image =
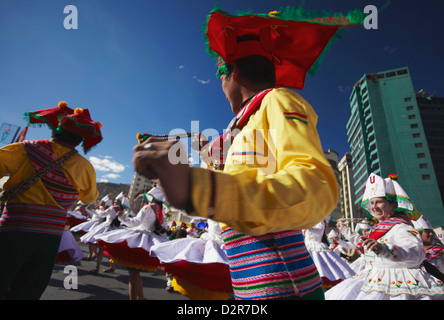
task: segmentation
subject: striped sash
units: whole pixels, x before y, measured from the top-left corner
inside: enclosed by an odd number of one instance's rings
[[[21,203],[8,203],[6,205],[0,218],[0,232],[29,232],[46,234],[60,236],[63,234],[66,222],[66,210],[61,208],[42,205],[38,205]]]
[[[8,202],[5,207],[0,218],[0,232],[30,232],[61,236],[65,227],[67,216],[67,211],[76,200],[79,194],[67,178],[61,169],[56,169],[41,177],[43,183],[49,193],[62,208],[38,204],[12,203]],[[25,141],[24,145],[31,163],[36,171],[46,166],[51,162],[57,159],[48,140],[40,140],[38,141]]]
[[[294,296],[302,296],[323,286],[322,281],[311,257],[305,246],[304,239],[301,231],[287,231],[267,234],[256,237],[240,233],[229,227],[221,233],[224,240],[228,258],[234,293],[236,299],[273,299]]]
[[[77,199],[79,194],[68,179],[61,168],[58,168],[41,177],[41,179],[47,190],[58,204],[67,210],[68,210]],[[37,171],[47,166],[52,162],[56,161],[57,159],[48,140],[38,140],[36,141],[25,141],[24,145],[30,161],[36,171]]]

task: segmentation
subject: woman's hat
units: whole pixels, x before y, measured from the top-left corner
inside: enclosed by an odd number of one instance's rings
[[[363,198],[361,203],[361,207],[370,214],[372,215],[370,201],[372,198],[379,197],[384,197],[389,201],[397,203],[397,212],[403,212],[407,213],[413,210],[413,205],[408,195],[396,180],[399,176],[392,174],[387,178],[383,178],[373,173],[371,173],[366,183]]]

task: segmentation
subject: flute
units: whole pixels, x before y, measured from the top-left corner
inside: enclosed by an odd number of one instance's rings
[[[171,140],[175,139],[178,140],[182,138],[187,138],[199,134],[198,132],[196,133],[192,133],[188,132],[186,133],[177,134],[163,135],[157,135],[146,133],[137,133],[137,139],[139,143],[140,144],[147,140],[148,138],[153,137],[159,139],[167,140]]]

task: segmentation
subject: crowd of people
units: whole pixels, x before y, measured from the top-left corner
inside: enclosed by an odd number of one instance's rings
[[[373,174],[368,178],[367,187],[374,192],[363,196],[370,200],[363,202],[363,208],[379,220],[364,218],[356,224],[354,230],[341,219],[336,222],[336,227],[327,232],[331,216],[309,229],[303,229],[304,242],[322,280],[322,286],[327,300],[392,299],[427,299],[444,298],[444,246],[434,232],[432,226],[426,217],[422,215],[416,221],[407,215],[409,205],[404,208],[386,198],[387,194],[395,194],[404,201],[409,198],[398,183],[390,178],[384,179]],[[81,202],[70,215],[88,217],[84,222],[78,218],[78,224],[65,230],[63,238],[73,238],[71,232],[80,237],[79,241],[106,252],[110,260],[128,268],[129,274],[129,299],[144,299],[141,272],[164,270],[166,290],[175,291],[192,299],[203,300],[216,299],[221,300],[234,299],[227,254],[219,223],[211,219],[193,218],[189,224],[171,220],[167,223],[167,213],[170,208],[165,201],[161,187],[156,185],[143,197],[147,200],[136,215],[129,208],[129,201],[123,193],[119,194],[113,204],[108,196],[102,199],[101,204],[96,210],[87,209]],[[64,250],[70,253],[71,261],[79,260],[81,250],[76,243],[62,240],[58,255]],[[84,259],[97,259],[99,267],[99,255],[92,249],[92,254]],[[98,268],[91,271],[98,275]],[[69,262],[66,258],[58,262]],[[385,208],[381,202],[392,208]],[[109,268],[103,272],[113,272]],[[384,238],[379,241],[368,241]]]
[[[363,13],[359,10],[328,16],[316,16],[312,13],[289,7],[281,11],[256,15],[249,13],[232,16],[216,7],[208,16],[205,33],[209,53],[218,60],[218,73],[222,89],[235,116],[221,136],[210,141],[198,134],[195,145],[205,165],[201,167],[190,167],[184,146],[174,139],[167,140],[151,137],[134,146],[133,163],[135,171],[149,179],[155,179],[161,185],[146,194],[146,204],[136,213],[131,213],[125,194],[120,194],[113,200],[104,198],[100,208],[90,210],[82,205],[95,202],[98,196],[94,167],[74,150],[81,142],[85,153],[102,140],[101,123],[92,120],[88,109],[71,109],[62,101],[57,107],[26,113],[29,124],[47,124],[53,133],[53,139],[17,142],[0,149],[0,176],[10,175],[2,195],[3,208],[0,223],[0,299],[38,299],[47,286],[55,261],[70,252],[67,248],[76,245],[69,233],[81,233],[79,240],[89,246],[88,259],[97,259],[97,267],[91,271],[99,276],[102,259],[107,256],[111,265],[104,271],[112,273],[115,263],[127,267],[129,274],[129,299],[144,299],[141,272],[162,269],[166,272],[166,287],[196,299],[286,299],[303,300],[346,299],[444,299],[442,272],[443,246],[435,238],[425,217],[413,221],[409,215],[413,208],[412,201],[394,177],[385,178],[370,172],[361,206],[377,223],[352,230],[342,225],[326,234],[328,217],[338,202],[338,184],[330,162],[326,159],[316,127],[318,116],[310,104],[293,89],[303,90],[306,75],[318,68],[323,52],[337,36],[339,28],[363,24]],[[205,223],[206,227],[193,224],[190,230],[168,224],[164,212],[165,203]],[[82,201],[75,213],[67,217],[67,212],[77,200]],[[351,250],[357,254],[354,261],[347,255]],[[66,221],[77,225],[67,230]]]

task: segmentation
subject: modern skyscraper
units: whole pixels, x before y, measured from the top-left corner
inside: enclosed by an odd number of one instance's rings
[[[418,105],[409,71],[407,67],[371,74],[366,74],[355,84],[350,97],[351,114],[347,126],[347,133],[351,151],[353,166],[353,177],[355,192],[355,204],[359,203],[362,199],[365,183],[371,172],[387,178],[390,173],[396,173],[399,177],[398,181],[404,188],[416,205],[417,209],[425,215],[434,226],[444,225],[444,208],[435,170],[425,128],[421,118],[422,114]],[[441,119],[441,127],[444,127],[444,121]]]

